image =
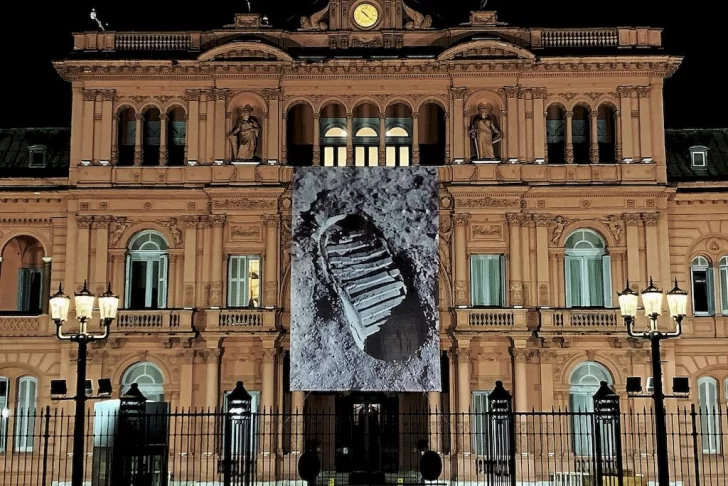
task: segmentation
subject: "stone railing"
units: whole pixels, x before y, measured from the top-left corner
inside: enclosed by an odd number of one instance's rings
[[[17,337],[36,336],[53,335],[55,332],[55,327],[48,315],[31,316],[14,314],[0,315],[0,336],[7,337]]]
[[[114,45],[116,51],[185,51],[190,49],[190,33],[178,32],[152,33],[143,33],[132,32],[128,33],[116,33]]]
[[[205,332],[271,332],[275,331],[276,325],[276,310],[240,308],[242,309],[211,309],[205,310]]]
[[[526,309],[519,309],[503,308],[499,309],[477,308],[469,308],[465,309],[455,309],[457,322],[456,325],[456,331],[475,331],[492,332],[515,331],[528,331],[528,317],[529,311]]]
[[[541,318],[540,332],[549,332],[594,333],[615,332],[626,333],[626,327],[623,319],[618,309],[542,309],[539,311]]]
[[[161,310],[120,310],[114,324],[118,332],[166,333],[180,333],[193,332],[192,319],[193,310],[171,310],[163,309]]]
[[[617,29],[572,29],[544,30],[541,39],[543,47],[617,47],[619,44],[619,37]]]

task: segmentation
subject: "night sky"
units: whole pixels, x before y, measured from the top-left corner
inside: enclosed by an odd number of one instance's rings
[[[185,2],[140,1],[128,0],[107,3],[86,1],[37,3],[31,1],[15,2],[9,0],[0,14],[0,77],[5,96],[0,109],[0,127],[70,126],[70,85],[61,80],[50,63],[62,59],[72,50],[72,32],[96,29],[96,24],[88,17],[92,7],[96,7],[100,19],[109,24],[108,30],[203,30],[221,27],[232,22],[234,13],[247,11],[246,2],[204,1],[188,4],[199,6],[191,11],[184,8]],[[490,0],[487,8],[497,10],[500,20],[515,26],[554,27],[650,26],[664,28],[663,41],[667,53],[685,57],[681,68],[666,84],[666,125],[671,128],[708,127],[728,127],[728,98],[721,90],[728,38],[725,34],[726,21],[715,9],[715,1],[705,0],[679,3],[648,0],[616,0],[605,2],[582,0],[537,1]],[[253,0],[253,9],[267,14],[274,27],[297,27],[300,15],[309,14],[321,8],[326,0],[268,1]],[[409,0],[409,5],[434,17],[436,26],[456,25],[468,21],[468,12],[478,6],[479,0]]]

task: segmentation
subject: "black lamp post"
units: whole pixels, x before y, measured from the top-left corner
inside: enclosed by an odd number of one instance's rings
[[[634,327],[634,319],[637,313],[638,299],[637,293],[631,290],[628,282],[625,290],[619,294],[620,309],[626,323],[629,335],[634,338],[648,339],[651,344],[652,373],[654,389],[652,396],[654,401],[656,442],[658,466],[658,486],[669,486],[669,465],[665,406],[664,405],[665,395],[663,390],[660,345],[662,340],[679,337],[682,333],[682,321],[686,314],[687,304],[687,292],[680,289],[675,279],[675,287],[666,294],[670,316],[675,322],[675,331],[669,332],[659,330],[657,322],[662,310],[664,293],[655,286],[650,276],[650,284],[641,294],[645,314],[650,320],[650,327],[647,331],[635,332]]]
[[[90,342],[104,340],[108,337],[111,323],[116,317],[118,309],[119,298],[111,292],[110,283],[107,292],[98,297],[98,302],[101,324],[103,329],[101,333],[94,334],[88,331],[88,324],[92,317],[95,298],[88,290],[86,280],[83,289],[75,294],[74,298],[76,310],[76,316],[79,321],[79,330],[67,335],[62,333],[62,326],[67,320],[70,304],[70,298],[64,294],[60,285],[59,291],[50,298],[50,305],[51,317],[56,325],[56,337],[61,340],[75,342],[78,346],[76,394],[73,398],[75,402],[75,413],[72,469],[72,486],[82,486],[84,481],[84,464],[85,404],[87,400],[86,389],[86,374],[87,346]]]
[[[245,486],[250,485],[250,445],[252,441],[251,435],[251,411],[252,397],[245,388],[242,381],[237,381],[235,388],[227,395],[227,413],[225,417],[225,431],[223,467],[223,480],[225,486],[229,486],[232,480],[233,468],[233,455],[242,456],[243,482]],[[240,459],[237,464],[241,464]],[[235,440],[235,446],[232,445]]]

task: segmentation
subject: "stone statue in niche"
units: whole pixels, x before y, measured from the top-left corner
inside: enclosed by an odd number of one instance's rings
[[[478,105],[478,113],[474,116],[470,125],[470,135],[474,142],[476,158],[476,160],[491,160],[496,159],[495,150],[495,145],[501,141],[501,134],[496,117],[493,114],[493,107],[482,103]]]
[[[229,135],[229,137],[232,147],[233,160],[248,161],[256,159],[256,151],[261,131],[261,126],[257,118],[252,115],[253,111],[253,106],[247,105],[238,111],[234,126]]]

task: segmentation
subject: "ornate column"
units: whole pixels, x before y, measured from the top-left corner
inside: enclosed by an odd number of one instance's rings
[[[315,166],[320,166],[321,164],[320,131],[320,112],[315,112],[313,115],[313,159],[312,164]]]
[[[451,150],[451,142],[450,113],[445,111],[445,128],[446,126],[445,133],[445,157],[444,164],[449,166],[452,162]]]
[[[197,350],[197,352],[205,363],[206,375],[206,399],[205,403],[209,406],[213,403],[215,407],[220,405],[220,393],[219,389],[220,375],[220,358],[222,353],[221,349],[215,349]]]
[[[557,290],[558,288],[558,297],[557,302],[559,307],[564,308],[566,307],[565,280],[565,261],[564,254],[565,253],[561,252],[556,255],[556,263],[558,279]]]
[[[278,214],[264,214],[263,219],[265,230],[265,249],[263,279],[265,283],[262,298],[263,305],[267,307],[275,307],[277,303],[278,261],[278,231],[280,218]]]
[[[82,160],[92,161],[94,158],[94,150],[95,102],[97,95],[97,91],[84,89],[83,94],[84,105],[83,106],[83,117],[82,121],[83,125],[82,140],[82,151],[81,156]]]
[[[119,115],[114,113],[112,124],[111,149],[110,165],[114,165],[118,164],[118,130],[120,119]]]
[[[508,213],[506,216],[509,228],[509,240],[510,286],[510,293],[509,304],[512,306],[520,306],[524,305],[523,287],[522,283],[521,254],[522,250],[521,239],[521,225],[524,218],[521,213]]]
[[[413,124],[412,133],[412,159],[411,161],[412,165],[420,165],[419,133],[419,112],[413,112],[412,115]]]
[[[285,166],[288,162],[287,132],[287,113],[282,113],[280,127],[281,125],[281,137],[283,140],[280,150],[281,156],[281,164]]]
[[[529,135],[527,124],[527,116],[526,101],[527,89],[519,88],[516,95],[517,114],[518,146],[517,158],[521,161],[527,161],[527,147]]]
[[[573,140],[573,111],[566,111],[566,132],[565,155],[565,161],[568,163],[574,163]]]
[[[168,159],[167,138],[167,134],[168,128],[167,123],[168,117],[166,113],[162,113],[160,116],[160,153],[159,166],[166,166]]]
[[[185,98],[188,102],[186,133],[185,141],[186,145],[186,152],[185,163],[189,160],[199,161],[204,157],[201,157],[199,148],[200,132],[200,101],[202,90],[196,89],[187,89]]]
[[[49,308],[49,299],[45,297],[52,295],[51,287],[52,269],[52,257],[48,256],[44,256],[42,259],[43,263],[43,271],[42,294],[43,298],[41,300],[41,314],[48,314]],[[2,257],[0,257],[0,264],[1,266]]]
[[[600,159],[599,155],[598,134],[598,110],[593,110],[589,113],[590,119],[590,163],[599,163]]]
[[[74,283],[74,288],[81,288],[84,280],[88,280],[89,276],[89,249],[90,229],[94,218],[90,216],[76,216],[76,221],[78,228],[77,237],[75,241],[76,253],[76,280]],[[68,289],[69,293],[72,290]]]
[[[548,230],[550,220],[547,215],[540,214],[534,216],[534,221],[536,228],[536,273],[538,285],[538,294],[537,305],[542,307],[551,306],[549,265]]]
[[[210,307],[218,308],[223,305],[222,291],[223,287],[222,262],[224,253],[223,248],[223,230],[225,223],[226,215],[213,215],[211,218],[212,227],[211,278]]]
[[[112,156],[113,139],[115,132],[114,123],[113,102],[116,95],[116,91],[112,89],[99,90],[101,97],[101,129],[100,152],[100,159],[110,163]]]
[[[270,122],[269,126],[264,127],[268,138],[266,154],[268,159],[278,161],[281,147],[287,144],[287,133],[281,130],[279,123],[286,117],[286,113],[281,111],[281,103],[282,90],[279,88],[268,88],[263,90],[263,94],[268,102],[268,111],[269,115],[268,119]]]
[[[378,161],[378,166],[386,166],[386,113],[380,113],[379,116],[380,121],[379,126],[379,138]]]
[[[140,113],[136,113],[135,116],[136,123],[135,124],[135,137],[134,160],[134,165],[139,167],[142,163],[143,157],[142,141],[143,119],[143,115]]]
[[[641,86],[636,88],[636,92],[638,97],[639,116],[640,150],[641,158],[651,157],[654,155],[652,149],[652,121],[650,101],[651,86]]]
[[[427,395],[430,421],[429,426],[429,436],[428,443],[430,450],[437,451],[441,451],[441,421],[442,417],[441,394],[440,392],[428,392]]]
[[[544,101],[547,95],[546,88],[535,88],[532,90],[533,96],[533,111],[532,115],[533,121],[533,136],[534,158],[547,160],[546,131],[546,119]]]
[[[627,277],[633,289],[638,289],[641,281],[641,267],[639,247],[639,234],[642,221],[639,214],[635,213],[624,213],[622,217],[626,225],[627,266]]]
[[[291,445],[293,454],[301,454],[304,450],[304,442],[303,438],[304,434],[304,421],[305,399],[305,393],[301,391],[294,391],[291,393],[292,399],[292,404],[291,411],[293,415],[293,422],[291,425],[291,433],[293,436],[293,440]]]
[[[454,214],[453,218],[455,226],[454,244],[455,248],[455,269],[454,273],[455,285],[455,306],[467,306],[469,302],[468,293],[468,274],[467,247],[467,230],[471,216],[470,214]]]
[[[658,235],[658,226],[660,219],[660,212],[654,213],[643,213],[642,217],[645,227],[645,253],[647,261],[646,266],[648,274],[646,278],[652,277],[657,285],[661,282],[660,259],[660,251]],[[669,244],[666,240],[665,244]]]
[[[622,157],[617,160],[620,162],[625,159],[629,159],[634,158],[634,141],[631,118],[632,109],[631,94],[635,88],[624,86],[619,86],[617,90],[620,100],[620,106],[618,119],[619,129],[617,132],[617,138],[621,143],[621,147],[623,152]]]
[[[95,217],[92,226],[95,232],[96,246],[94,267],[94,275],[90,284],[90,289],[98,295],[106,291],[108,256],[108,238],[109,234],[110,218],[106,217]]]
[[[504,87],[506,98],[506,110],[510,116],[507,118],[507,124],[503,128],[508,133],[507,144],[507,154],[508,158],[520,158],[519,154],[520,150],[519,138],[519,102],[518,98],[519,88],[516,86]]]
[[[508,147],[510,143],[509,140],[509,136],[507,128],[508,126],[508,111],[504,109],[501,113],[501,118],[502,138],[500,144],[500,159],[505,161],[509,158],[510,154]]]
[[[197,244],[197,225],[199,221],[199,216],[188,216],[181,219],[185,225],[184,238],[184,252],[183,263],[184,267],[183,274],[183,289],[182,306],[186,309],[192,309],[195,305],[196,260]]]
[[[210,163],[214,160],[214,148],[215,108],[215,97],[213,89],[208,89],[203,91],[205,96],[204,109],[200,116],[201,124],[204,124],[201,130],[201,135],[202,145],[204,148],[202,152],[204,161]]]
[[[510,350],[513,360],[513,373],[515,389],[515,412],[526,412],[533,407],[529,407],[528,392],[528,364],[533,357],[534,351],[525,349],[526,344],[525,340],[519,340],[514,342]]]
[[[467,119],[467,114],[465,110],[464,100],[468,92],[467,88],[457,87],[450,87],[450,98],[452,102],[451,125],[448,127],[452,130],[451,147],[451,158],[456,159],[462,159],[466,160],[470,158],[470,147],[468,142],[469,138],[467,135],[469,121]]]
[[[456,351],[457,359],[458,410],[460,417],[460,424],[458,424],[458,446],[460,454],[466,454],[470,453],[471,447],[470,432],[471,392],[471,385],[470,342],[458,340],[458,347]]]
[[[213,93],[215,104],[214,129],[214,133],[213,154],[214,160],[224,160],[226,157],[226,152],[227,142],[226,137],[227,133],[226,118],[227,111],[226,102],[229,90],[225,89],[215,89]]]
[[[617,110],[614,112],[615,120],[615,135],[614,133],[615,141],[615,161],[620,163],[623,159],[622,140],[622,127],[621,110]]]
[[[347,115],[346,128],[347,132],[346,151],[346,166],[354,166],[353,141],[353,113],[348,111]]]
[[[261,406],[263,411],[270,411],[274,409],[275,391],[275,367],[276,357],[278,352],[273,341],[263,341],[263,349],[261,350],[262,364],[262,381]]]

